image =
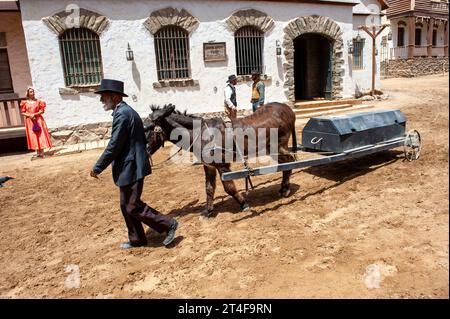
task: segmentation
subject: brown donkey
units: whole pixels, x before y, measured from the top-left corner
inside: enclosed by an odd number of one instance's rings
[[[261,153],[261,148],[265,147],[266,154],[276,158],[279,163],[293,162],[296,158],[288,151],[288,144],[291,134],[293,134],[293,144],[296,148],[295,123],[295,114],[288,105],[280,103],[269,103],[257,109],[252,115],[242,118],[233,119],[231,128],[220,118],[204,119],[176,111],[174,106],[170,104],[163,107],[151,107],[152,112],[144,122],[147,133],[147,149],[150,156],[162,146],[165,141],[169,141],[188,151],[193,152],[202,163],[205,171],[207,200],[206,209],[202,212],[202,216],[210,216],[213,210],[213,203],[216,184],[216,170],[221,175],[230,171],[231,162]],[[222,181],[225,191],[237,201],[243,211],[248,210],[249,206],[244,197],[237,191],[234,181]],[[290,196],[290,186],[289,182],[292,171],[283,171],[283,177],[279,194],[284,197]],[[244,133],[241,145],[236,141],[240,138],[238,132]],[[274,150],[273,143],[277,143],[276,148],[277,154],[270,153],[270,149]],[[234,132],[234,137],[230,134],[224,134],[230,131]],[[231,143],[227,143],[226,139],[231,137]],[[256,134],[246,134],[252,131]],[[227,144],[231,147],[221,147]],[[252,150],[250,146],[254,146]]]

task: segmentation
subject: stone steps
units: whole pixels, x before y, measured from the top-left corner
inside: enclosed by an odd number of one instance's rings
[[[55,156],[68,155],[82,152],[83,151],[102,148],[105,148],[109,142],[109,140],[97,140],[99,141],[94,141],[90,142],[74,144],[59,146],[57,146],[44,153],[44,156]]]
[[[294,103],[294,110],[297,109],[305,109],[312,108],[327,107],[336,105],[349,104],[353,105],[362,104],[362,100],[350,99],[343,99],[339,100],[327,100],[305,101],[299,101]]]
[[[341,104],[337,105],[324,106],[314,107],[310,107],[306,108],[294,109],[293,110],[296,115],[306,114],[318,112],[327,112],[325,111],[344,109],[350,108],[354,105],[350,104]]]

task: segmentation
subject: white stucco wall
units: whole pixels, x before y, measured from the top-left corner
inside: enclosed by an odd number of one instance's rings
[[[61,96],[58,89],[65,86],[57,36],[45,26],[41,19],[63,10],[69,4],[74,3],[81,7],[106,16],[110,21],[110,26],[100,35],[104,77],[125,81],[125,91],[130,97],[125,100],[143,116],[149,114],[149,104],[174,103],[180,111],[187,109],[190,113],[223,111],[223,90],[228,75],[236,72],[233,34],[226,27],[225,20],[235,11],[252,8],[266,13],[274,19],[275,25],[265,36],[264,60],[267,75],[273,80],[266,83],[266,101],[286,101],[283,65],[285,61],[284,54],[280,57],[276,56],[276,41],[283,41],[284,27],[292,20],[298,17],[316,14],[331,17],[343,30],[345,68],[343,97],[349,97],[354,94],[355,80],[360,81],[364,78],[363,72],[357,76],[351,74],[348,63],[347,44],[354,34],[352,8],[348,6],[319,5],[304,3],[283,3],[248,1],[156,1],[134,0],[127,1],[103,0],[92,1],[54,0],[21,0],[21,6],[23,23],[28,49],[33,82],[38,94],[48,102],[46,119],[50,127],[77,124],[92,123],[111,120],[111,116],[103,111],[97,95],[87,93],[71,96]],[[184,8],[199,20],[200,24],[190,35],[190,57],[192,78],[199,81],[199,87],[153,89],[152,85],[157,79],[153,37],[142,24],[152,11],[158,10],[169,6],[179,9]],[[226,42],[228,60],[224,62],[207,63],[203,62],[203,43],[209,41]],[[250,82],[237,85],[238,104],[240,108],[250,109]],[[134,53],[135,62],[126,61],[125,54],[128,41]],[[134,94],[136,101],[131,98]]]
[[[32,84],[25,40],[21,21],[20,12],[0,12],[0,32],[6,32],[7,49],[14,92],[20,97],[24,97],[27,87]]]
[[[365,42],[363,50],[363,69],[359,70],[352,70],[351,73],[355,86],[358,89],[363,91],[371,89],[372,83],[372,38],[363,30],[357,29],[361,26],[368,26],[369,28],[374,25],[379,27],[382,23],[382,20],[380,16],[381,12],[381,8],[380,3],[376,0],[360,0],[360,4],[354,7],[354,12],[367,12],[372,14],[366,15],[359,15],[355,14],[353,17],[353,37],[355,37],[359,34],[361,38],[365,38]],[[380,88],[380,73],[381,41],[382,37],[380,34],[376,39],[376,47],[378,51],[376,58],[375,88]],[[351,62],[350,57],[348,62]]]
[[[366,32],[362,30],[358,30],[359,26],[365,25],[367,16],[354,16],[354,23],[353,36],[354,38],[359,34],[361,38],[365,39],[365,43],[363,49],[363,69],[357,70],[351,70],[351,76],[354,83],[355,87],[362,91],[371,89],[372,83],[372,38]],[[376,48],[378,48],[378,55],[376,55],[376,69],[375,88],[380,88],[380,78],[379,74],[381,45],[381,36],[376,37]],[[352,63],[351,57],[349,56],[348,63]]]

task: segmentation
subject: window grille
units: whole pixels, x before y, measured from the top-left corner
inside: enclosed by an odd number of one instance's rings
[[[185,79],[190,77],[189,70],[189,36],[187,31],[177,26],[168,26],[160,29],[155,35],[155,46],[158,80]]]
[[[74,28],[68,30],[61,35],[59,39],[64,71],[65,82],[67,86],[98,85],[103,77],[101,53],[99,37],[95,32],[85,28]]]
[[[258,70],[262,75],[264,72],[263,59],[264,37],[264,33],[255,27],[251,26],[245,26],[235,32],[235,50],[237,71],[237,75],[249,75],[254,70]]]
[[[353,49],[354,47],[353,56],[353,69],[358,70],[358,69],[362,69],[364,68],[363,63],[363,49],[365,41],[365,39],[360,39],[362,40],[358,41],[355,39],[353,39]]]

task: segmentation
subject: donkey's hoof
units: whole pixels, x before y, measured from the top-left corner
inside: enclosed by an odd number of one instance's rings
[[[214,211],[209,211],[206,209],[204,210],[200,213],[200,217],[204,219],[209,218],[212,216],[213,212]]]
[[[250,209],[250,207],[246,202],[243,206],[242,204],[241,211],[244,212],[249,211]]]
[[[290,193],[291,193],[290,189],[284,189],[286,190],[281,189],[279,192],[279,195],[282,197],[289,197]]]

